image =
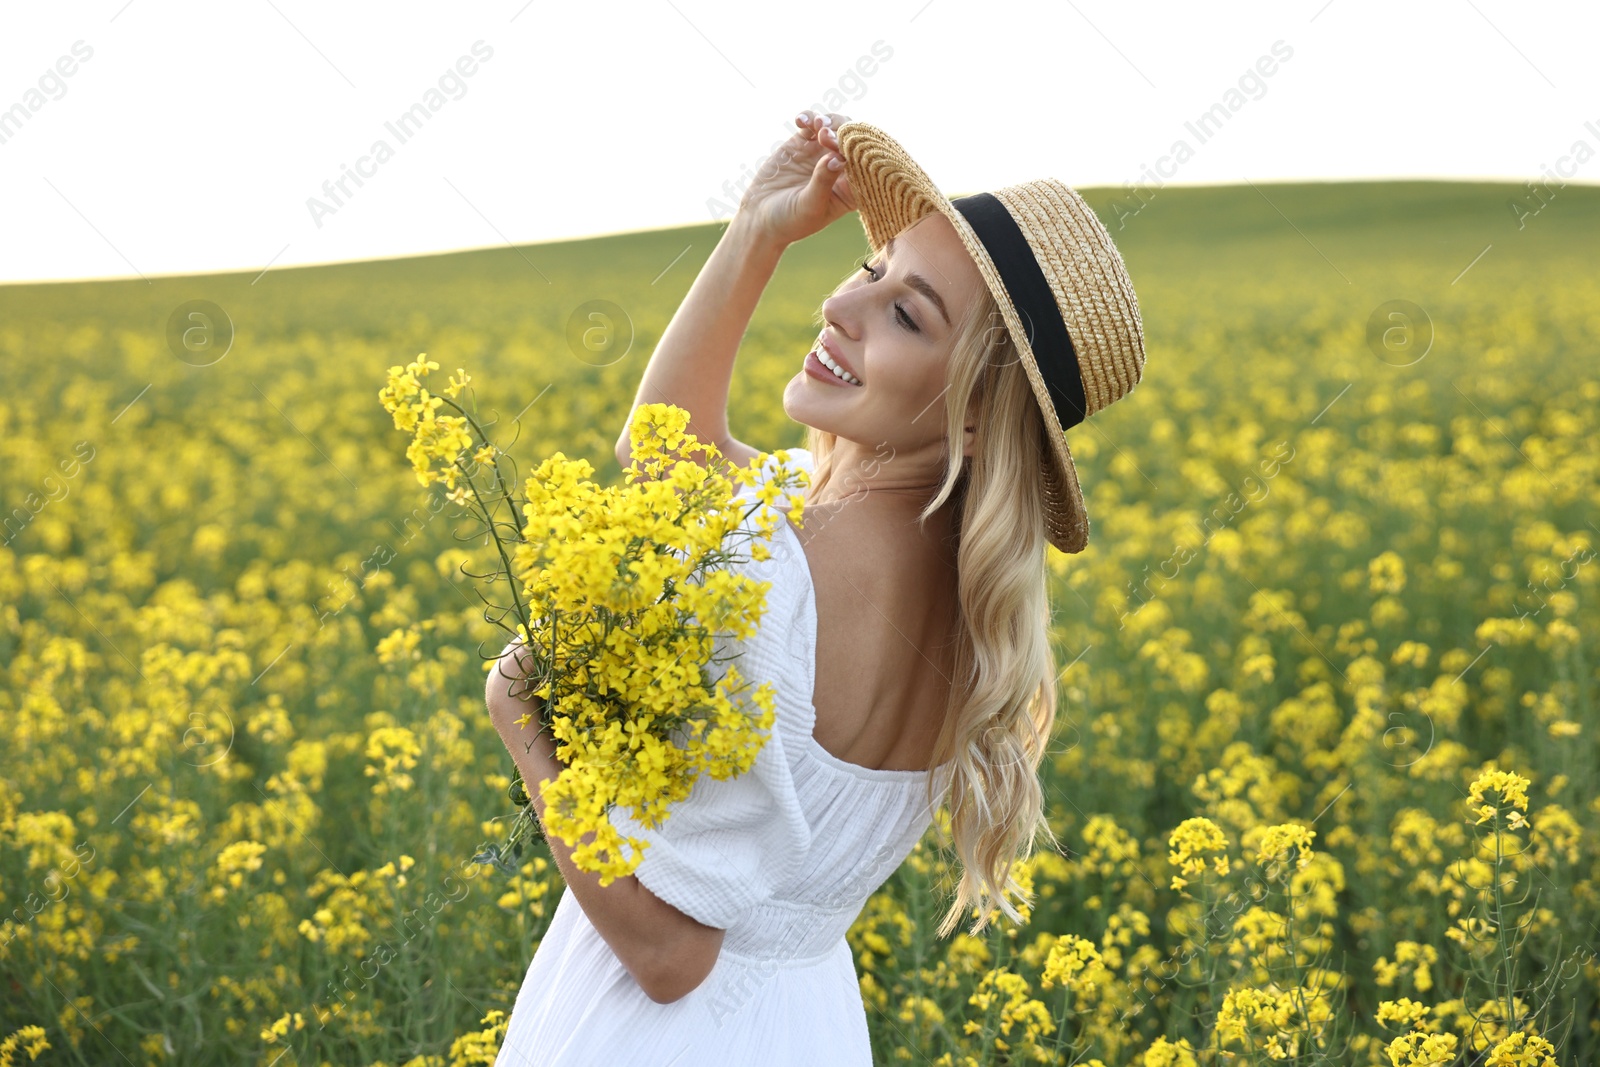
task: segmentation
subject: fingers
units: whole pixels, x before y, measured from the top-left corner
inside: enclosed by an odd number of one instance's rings
[[[815,164],[811,177],[811,185],[824,189],[831,189],[838,177],[838,168],[833,165],[837,163],[842,167],[842,158],[825,153]]]
[[[837,134],[829,128],[819,135],[819,140],[827,151],[823,154],[827,157],[827,165],[831,171],[841,171],[844,167],[844,160],[839,145]]]
[[[808,110],[797,115],[795,121],[808,141],[814,139],[824,150],[824,157],[830,157],[830,168],[835,171],[842,170],[843,164],[837,133],[831,123],[843,116],[822,116]]]
[[[806,133],[808,137],[814,137],[821,130],[830,129],[834,131],[851,120],[847,116],[836,113],[821,114],[811,110],[807,109],[798,114],[794,120],[797,126]]]
[[[841,178],[845,165],[841,152],[836,127],[850,120],[845,116],[834,114],[820,115],[808,109],[798,114],[795,119],[798,130],[807,140],[814,140],[823,150],[813,172],[813,182],[823,177]],[[845,195],[841,199],[848,197],[848,182],[844,181]]]

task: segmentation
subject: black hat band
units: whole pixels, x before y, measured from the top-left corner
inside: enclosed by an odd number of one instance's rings
[[[1055,297],[1031,248],[1011,213],[993,194],[985,192],[961,197],[950,201],[967,220],[997,268],[1008,295],[1025,327],[1038,371],[1045,382],[1063,430],[1083,421],[1087,415],[1083,382],[1075,350]]]

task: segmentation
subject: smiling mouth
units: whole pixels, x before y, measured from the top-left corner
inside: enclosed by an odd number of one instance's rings
[[[824,370],[832,375],[841,383],[857,388],[863,384],[861,380],[852,375],[837,364],[820,344],[808,354],[808,359],[814,359]]]

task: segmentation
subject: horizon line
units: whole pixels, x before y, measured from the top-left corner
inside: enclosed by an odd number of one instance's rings
[[[542,247],[610,238],[704,228],[710,226],[726,226],[731,217],[722,219],[603,231],[515,243],[509,242],[420,251],[393,255],[314,261],[264,268],[244,267],[151,274],[136,273],[38,278],[0,279],[0,286],[54,285],[99,282],[176,280],[248,274],[254,270],[258,277],[275,269],[286,271],[382,263],[500,250]],[[1391,176],[1387,177],[1267,179],[1253,184],[1280,187],[1292,185],[1423,184],[1470,184],[1523,186],[1533,179],[1496,176],[1443,176],[1439,177]],[[1071,187],[1080,194],[1108,192],[1127,193],[1137,189],[1207,189],[1244,187],[1249,182],[1207,181],[1174,181],[1159,184],[1087,185]],[[1600,187],[1600,179],[1583,180],[1574,176],[1561,186]],[[967,193],[947,193],[951,199]]]

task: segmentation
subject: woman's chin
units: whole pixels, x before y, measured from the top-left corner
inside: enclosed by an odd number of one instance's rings
[[[829,430],[827,415],[812,398],[805,396],[809,384],[804,378],[804,371],[800,376],[785,389],[782,399],[782,406],[787,417],[792,421],[801,425],[825,431]]]
[[[796,421],[803,421],[805,416],[813,410],[814,406],[806,395],[808,383],[804,370],[795,375],[787,384],[782,395],[782,405],[786,415]]]

